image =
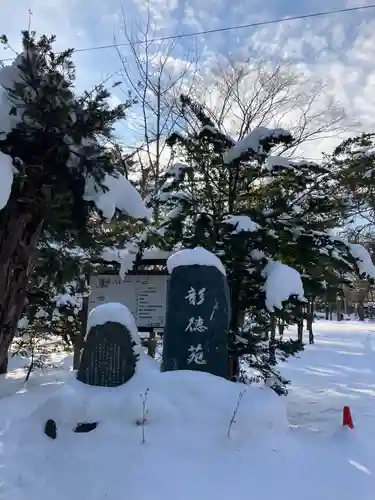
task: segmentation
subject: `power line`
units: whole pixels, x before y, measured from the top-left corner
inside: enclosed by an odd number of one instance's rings
[[[231,26],[193,32],[154,38],[147,40],[148,43],[152,43],[175,40],[191,37],[230,31],[242,29],[283,23],[285,22],[312,18],[323,17],[343,13],[367,10],[375,8],[375,4],[368,5],[324,11],[308,14],[287,17],[270,20]],[[130,42],[126,42],[122,43],[116,43],[105,45],[80,48],[74,50],[74,52],[83,52],[97,50],[101,50],[125,46],[129,46]],[[134,44],[142,44],[146,43],[144,40],[133,41]],[[0,59],[0,62],[4,62],[13,60],[13,58]]]

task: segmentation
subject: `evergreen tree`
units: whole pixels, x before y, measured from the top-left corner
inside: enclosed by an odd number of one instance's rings
[[[118,215],[118,209],[134,219],[148,218],[148,213],[139,195],[123,175],[123,171],[116,158],[113,146],[113,127],[117,120],[123,118],[130,102],[111,108],[108,101],[109,92],[100,85],[80,96],[74,93],[75,69],[71,59],[73,49],[57,54],[53,52],[54,37],[43,36],[37,41],[35,33],[23,32],[23,51],[10,66],[0,69],[0,181],[10,188],[8,194],[1,190],[0,234],[0,373],[6,371],[7,352],[25,306],[32,322],[37,323],[43,318],[43,328],[48,327],[47,316],[51,322],[58,316],[54,311],[61,308],[66,311],[65,318],[69,318],[80,309],[79,302],[87,289],[87,267],[93,255],[97,255],[118,230],[117,224],[124,220]],[[103,221],[103,216],[107,221],[114,216],[112,227]],[[129,236],[124,229],[122,240]]]
[[[345,210],[345,202],[332,196],[329,169],[307,162],[294,163],[282,157],[271,155],[272,149],[282,144],[291,144],[293,139],[287,130],[260,127],[238,142],[220,132],[201,106],[186,96],[181,96],[182,109],[188,124],[192,117],[201,123],[201,130],[184,135],[175,133],[169,138],[169,144],[181,161],[169,169],[157,196],[164,209],[163,229],[166,245],[172,248],[177,246],[188,247],[203,246],[219,256],[226,268],[231,292],[232,312],[230,337],[232,353],[247,359],[251,366],[259,370],[265,379],[272,379],[275,390],[283,393],[285,380],[274,370],[277,361],[297,352],[302,348],[302,341],[276,339],[276,323],[281,322],[285,325],[301,322],[304,316],[305,299],[301,282],[305,285],[305,293],[312,296],[324,293],[327,283],[338,291],[343,282],[349,282],[356,269],[357,259],[351,254],[350,247],[327,232],[340,220]]]
[[[337,182],[337,189],[347,201],[348,210],[348,214],[346,222],[350,223],[349,237],[354,238],[360,233],[361,239],[371,240],[375,227],[375,133],[366,133],[357,137],[351,138],[344,141],[335,149],[332,155],[329,159],[331,168]]]

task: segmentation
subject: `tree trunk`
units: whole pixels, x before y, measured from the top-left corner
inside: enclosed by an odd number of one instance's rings
[[[281,320],[280,319],[278,326],[280,339],[282,340],[283,338],[284,333],[285,329],[285,325],[283,321]]]
[[[239,310],[237,314],[237,324],[238,328],[242,329],[245,323],[245,316],[246,314],[244,310]]]
[[[325,318],[328,322],[329,319],[329,317],[330,311],[329,304],[327,303],[325,307]]]
[[[272,365],[276,363],[276,337],[277,321],[275,316],[272,316],[271,319],[270,339],[269,342],[269,361]]]
[[[360,321],[365,321],[365,310],[363,306],[363,304],[359,303],[357,307],[357,311],[358,315]]]
[[[303,344],[303,320],[302,318],[298,320],[297,325],[297,336],[299,345],[302,346]]]
[[[337,321],[342,321],[343,319],[342,308],[342,304],[341,299],[337,299],[336,303]]]
[[[241,309],[239,305],[239,298],[237,290],[236,283],[233,283],[231,289],[231,313],[230,328],[233,334],[236,335],[239,327],[239,323],[241,311]]]
[[[307,321],[307,328],[309,335],[309,344],[314,344],[313,324],[314,316],[314,299],[311,299],[308,304]]]
[[[23,205],[15,200],[10,200],[4,210],[0,219],[0,302],[1,306],[0,313],[0,367],[6,370],[6,360],[9,348],[16,332],[18,322],[25,304],[28,282],[33,269],[34,258],[43,223],[43,219],[34,212],[30,206]],[[31,201],[36,199],[32,196]]]
[[[8,365],[8,351],[4,357],[2,364],[0,366],[0,375],[5,374],[7,373]]]

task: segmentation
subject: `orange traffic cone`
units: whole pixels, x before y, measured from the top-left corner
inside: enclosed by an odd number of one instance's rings
[[[353,430],[354,426],[352,418],[350,409],[348,406],[344,406],[343,411],[343,426],[346,426]]]

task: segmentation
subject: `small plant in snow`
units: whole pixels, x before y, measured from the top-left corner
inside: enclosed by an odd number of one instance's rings
[[[145,392],[142,394],[140,394],[141,399],[142,403],[142,414],[141,418],[136,421],[137,425],[142,427],[141,428],[142,432],[141,443],[145,445],[145,425],[147,421],[147,416],[148,412],[147,405],[147,400],[149,392],[149,388],[147,388]]]
[[[228,431],[228,436],[229,440],[231,438],[230,433],[231,433],[231,429],[234,423],[236,423],[235,419],[240,405],[243,397],[247,390],[248,389],[244,389],[244,390],[240,392],[238,398],[237,403],[235,408],[231,419],[229,424]]]
[[[43,370],[46,368],[56,368],[52,361],[52,355],[66,350],[66,348],[61,342],[59,337],[44,331],[42,335],[38,332],[26,329],[26,331],[20,330],[21,335],[15,339],[11,347],[12,358],[17,356],[25,360],[25,363],[24,367],[26,371],[25,383],[29,380],[31,373],[37,370]]]

